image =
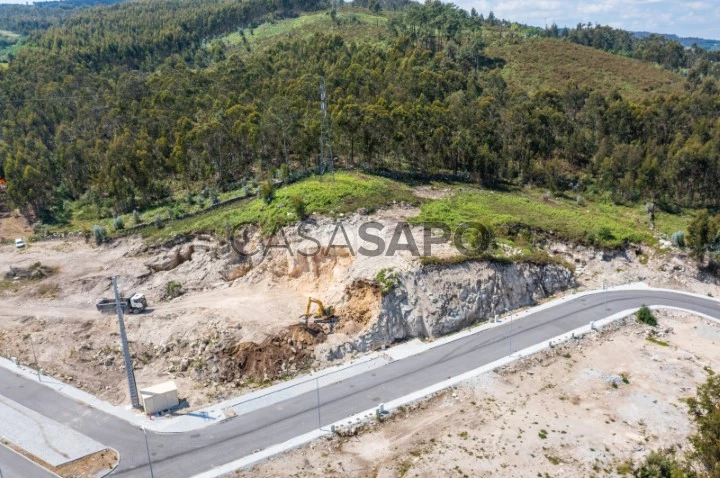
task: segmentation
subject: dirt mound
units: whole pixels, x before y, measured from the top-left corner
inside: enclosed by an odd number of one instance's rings
[[[10,266],[9,271],[5,273],[5,278],[9,280],[18,279],[23,279],[40,280],[50,276],[57,272],[56,268],[49,267],[37,262],[28,267],[16,267]]]
[[[317,325],[306,326],[299,324],[289,327],[277,335],[267,337],[262,343],[246,342],[241,342],[225,348],[219,355],[219,377],[221,381],[229,382],[240,379],[249,379],[265,381],[277,379],[301,370],[307,367],[312,359],[314,346],[325,341],[326,335],[321,326]]]
[[[382,295],[379,285],[372,281],[362,279],[358,279],[345,289],[345,303],[337,308],[337,314],[340,320],[336,328],[336,330],[349,334],[353,334],[358,332],[378,316],[379,308]]]

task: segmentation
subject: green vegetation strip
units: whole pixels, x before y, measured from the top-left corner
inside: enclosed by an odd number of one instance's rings
[[[460,192],[448,198],[424,203],[421,214],[413,221],[418,222],[442,222],[452,225],[468,222],[479,222],[493,230],[498,237],[517,239],[517,234],[525,229],[550,233],[558,238],[606,247],[616,247],[628,242],[654,244],[655,240],[649,228],[646,216],[638,206],[634,208],[592,201],[579,205],[574,201],[562,198],[552,198],[545,200],[538,190],[527,190],[517,193],[472,190]],[[658,228],[663,232],[669,233],[674,228],[683,228],[688,218],[658,214],[656,220]]]
[[[260,224],[267,233],[279,227],[293,223],[298,220],[292,201],[296,196],[301,198],[308,213],[331,215],[354,212],[361,208],[372,211],[390,204],[394,201],[414,202],[415,200],[409,187],[391,180],[359,173],[340,172],[333,175],[316,176],[276,190],[273,199],[268,203],[261,199],[255,199],[242,202],[227,208],[214,211],[185,220],[173,222],[160,229],[151,227],[143,233],[150,238],[169,238],[179,234],[205,232],[219,234],[224,234],[227,227],[234,227],[241,224]]]

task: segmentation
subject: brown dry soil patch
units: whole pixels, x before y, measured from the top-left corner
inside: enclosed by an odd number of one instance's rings
[[[310,364],[315,345],[325,342],[326,334],[320,325],[312,324],[305,326],[300,323],[289,327],[278,334],[269,336],[260,343],[250,342],[242,342],[223,348],[218,355],[218,372],[220,379],[226,382],[232,382],[238,380],[266,381],[279,379],[307,368]]]
[[[358,333],[372,321],[376,319],[379,313],[380,305],[382,294],[380,288],[377,283],[361,279],[358,279],[346,288],[345,297],[345,303],[336,310],[339,321],[336,330],[349,335],[353,335]]]
[[[5,240],[13,241],[17,238],[22,238],[26,240],[33,232],[26,219],[21,216],[16,217],[10,213],[5,212],[0,214],[0,239]]]

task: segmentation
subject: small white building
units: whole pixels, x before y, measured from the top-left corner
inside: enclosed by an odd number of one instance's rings
[[[177,387],[173,381],[169,381],[140,390],[141,401],[146,414],[152,414],[171,409],[179,405]]]

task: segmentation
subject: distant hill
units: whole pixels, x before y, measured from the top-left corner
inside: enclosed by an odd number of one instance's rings
[[[554,89],[569,82],[593,90],[597,90],[607,94],[615,90],[634,100],[640,100],[657,93],[663,94],[680,92],[682,88],[682,80],[679,75],[650,63],[602,51],[563,40],[551,38],[532,38],[510,41],[501,35],[493,35],[487,50],[490,55],[506,62],[503,72],[505,80],[517,87],[531,93],[544,89]]]
[[[691,47],[693,44],[697,44],[697,46],[706,50],[720,50],[720,40],[707,39],[695,37],[680,37],[674,34],[658,34],[668,39],[676,41],[680,43],[687,48]],[[647,32],[632,32],[633,35],[638,38],[646,38],[655,33]]]

